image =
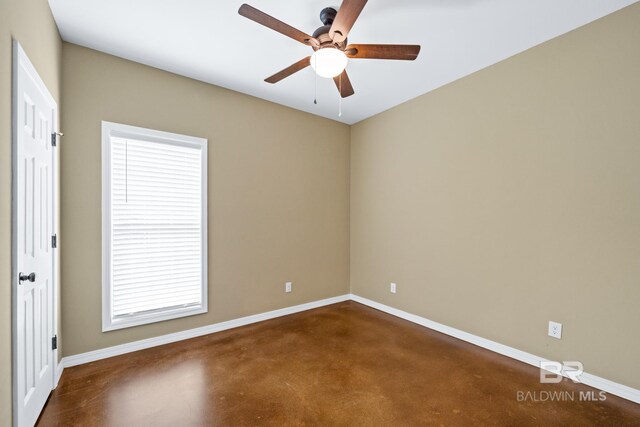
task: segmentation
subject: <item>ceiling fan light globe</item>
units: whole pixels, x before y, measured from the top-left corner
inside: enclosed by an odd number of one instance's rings
[[[341,50],[334,48],[321,48],[314,52],[311,58],[311,66],[318,76],[325,78],[332,78],[341,74],[347,66],[348,60],[347,56]]]

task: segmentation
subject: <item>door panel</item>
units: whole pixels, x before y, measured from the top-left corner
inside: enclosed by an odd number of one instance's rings
[[[14,42],[14,255],[14,379],[15,413],[14,424],[20,426],[32,426],[37,419],[53,387],[55,367],[51,342],[53,335],[54,271],[51,235],[53,228],[54,199],[53,194],[53,171],[54,151],[50,145],[51,135],[57,112],[56,104],[19,45]],[[34,280],[19,280],[19,273],[26,275],[35,273]]]

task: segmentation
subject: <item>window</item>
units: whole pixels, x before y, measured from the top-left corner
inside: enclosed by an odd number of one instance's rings
[[[103,331],[117,329],[207,312],[207,208],[206,189],[207,167],[207,139],[186,136],[106,122],[102,122],[103,200]]]

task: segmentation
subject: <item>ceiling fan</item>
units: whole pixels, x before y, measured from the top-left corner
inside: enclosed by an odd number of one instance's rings
[[[313,68],[317,75],[326,78],[333,78],[342,98],[355,94],[345,68],[349,58],[360,59],[415,60],[420,52],[420,45],[360,44],[347,44],[347,38],[348,34],[368,0],[344,0],[339,10],[329,7],[322,10],[320,16],[323,26],[319,27],[311,36],[247,4],[243,4],[239,10],[239,14],[308,46],[314,50],[312,55],[304,58],[264,80],[273,84],[309,66]]]

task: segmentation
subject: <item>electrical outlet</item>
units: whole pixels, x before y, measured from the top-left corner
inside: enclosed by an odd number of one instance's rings
[[[292,282],[286,282],[285,285],[285,292],[288,293],[292,292]]]
[[[548,330],[548,335],[551,337],[558,338],[556,339],[561,339],[562,333],[562,324],[557,322],[549,321]]]
[[[390,283],[390,292],[394,294],[395,294],[397,290],[397,286],[396,283],[392,283],[394,282]]]

